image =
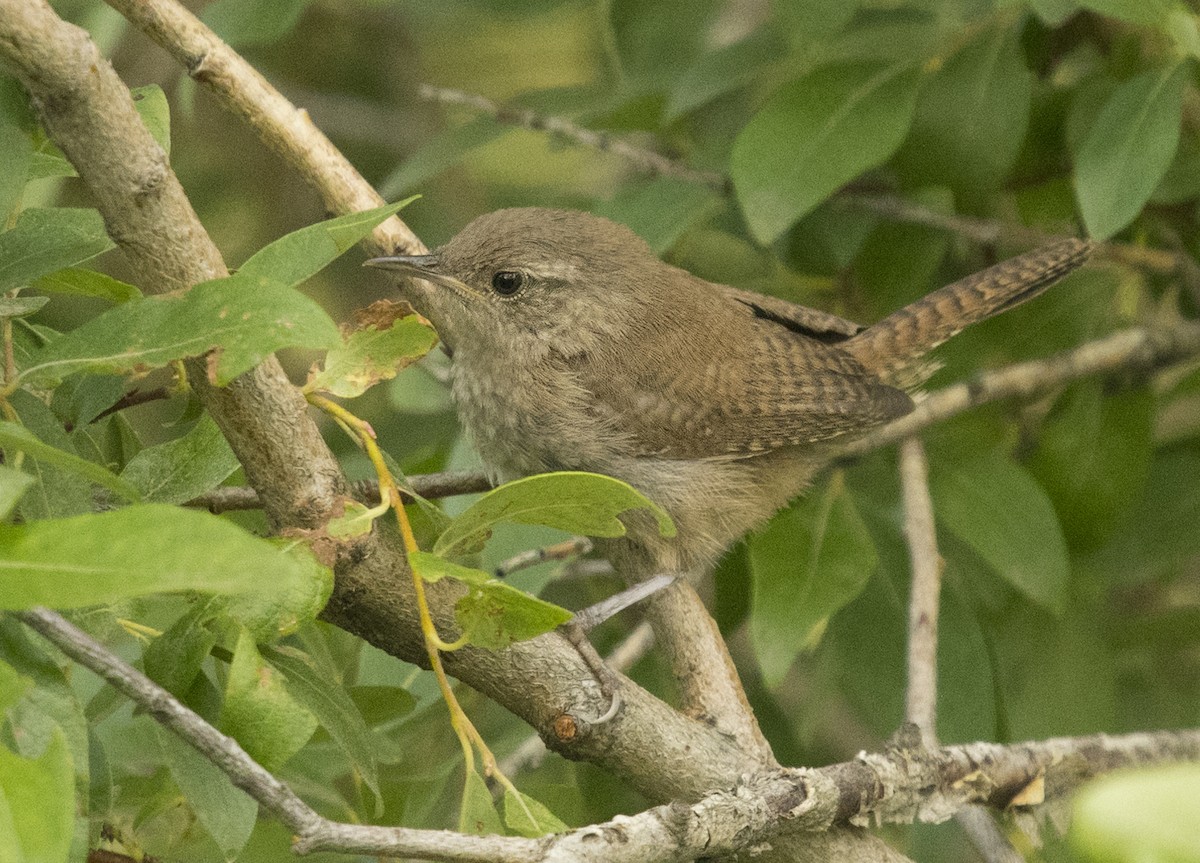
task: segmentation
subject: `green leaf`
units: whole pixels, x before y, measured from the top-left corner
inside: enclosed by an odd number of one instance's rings
[[[332,663],[287,646],[263,647],[262,653],[268,661],[283,673],[285,686],[289,694],[315,717],[354,764],[368,787],[379,797],[380,791],[377,766],[370,732],[358,708],[346,689],[339,673]]]
[[[6,662],[0,661],[0,717],[7,713],[9,709],[21,700],[34,684],[32,680],[20,674],[10,665]]]
[[[1189,64],[1179,63],[1162,69],[1149,71],[1123,82],[1115,91],[1090,127],[1076,154],[1075,186],[1081,214],[1091,236],[1101,240],[1107,239],[1132,222],[1152,194],[1169,167],[1178,145],[1183,94],[1190,72]]]
[[[142,298],[142,292],[137,287],[120,281],[102,273],[84,268],[65,268],[32,281],[32,287],[40,291],[60,293],[101,298],[114,303],[122,303]]]
[[[310,0],[216,0],[204,8],[201,19],[230,45],[239,48],[249,45],[274,43],[293,29]]]
[[[660,255],[668,251],[688,228],[720,206],[720,198],[714,191],[703,185],[670,177],[658,177],[644,184],[627,184],[614,197],[597,208],[596,213],[626,225],[645,240],[654,252]]]
[[[1075,0],[1078,6],[1095,11],[1103,15],[1121,19],[1134,24],[1161,27],[1165,25],[1176,4],[1171,0]]]
[[[511,130],[490,117],[481,117],[464,124],[452,127],[440,132],[403,160],[399,166],[378,185],[380,193],[386,199],[418,187],[460,162],[467,154],[508,134]]]
[[[155,734],[172,777],[186,798],[196,816],[221,850],[226,861],[234,861],[248,840],[258,816],[258,804],[244,792],[232,784],[228,777],[212,762],[160,725],[154,724]]]
[[[24,472],[0,464],[0,520],[7,519],[22,496],[35,481],[34,477]]]
[[[618,52],[622,75],[636,87],[660,88],[691,67],[708,30],[707,25],[716,5],[714,0],[612,0],[601,7],[607,15],[612,45]]]
[[[748,547],[752,582],[750,633],[766,684],[773,687],[780,683],[801,651],[814,647],[831,615],[859,595],[879,563],[874,543],[839,475],[818,493],[813,493],[774,518],[765,531],[751,536]]]
[[[311,375],[304,388],[306,392],[323,391],[344,398],[355,398],[379,382],[392,379],[403,369],[429,352],[437,344],[437,334],[422,317],[406,313],[407,305],[380,300],[359,315],[363,326],[347,335],[341,346],[331,349],[326,356],[322,371]]]
[[[28,96],[16,80],[0,73],[0,163],[6,167],[0,173],[0,225],[6,224],[8,216],[20,198],[25,185],[27,169],[33,152],[33,144],[30,132],[33,121],[28,103]]]
[[[35,522],[21,526],[0,525],[0,608],[19,609],[40,605],[65,608],[111,603],[122,599],[154,593],[185,590],[219,593],[267,593],[273,596],[300,590],[315,578],[311,567],[230,522],[212,515],[159,504],[143,504],[109,512]]]
[[[75,811],[74,774],[71,755],[62,732],[56,728],[49,744],[39,758],[31,759],[16,755],[0,744],[0,859],[32,863],[66,863],[74,829]]]
[[[238,269],[238,275],[251,280],[254,285],[265,287],[276,286],[293,287],[305,281],[369,234],[377,225],[420,196],[412,196],[401,201],[369,210],[349,214],[299,229],[271,243],[258,251]]]
[[[1094,549],[1111,535],[1123,514],[1137,503],[1148,473],[1154,443],[1155,397],[1148,389],[1108,395],[1100,383],[1086,383],[1072,388],[1055,408],[1040,431],[1037,448],[1028,465],[1049,495],[1071,544]]]
[[[159,85],[152,84],[131,89],[131,95],[136,109],[151,135],[169,157],[171,148],[169,103],[165,94]]]
[[[987,30],[956,53],[922,88],[910,134],[897,156],[898,165],[921,184],[944,184],[975,195],[1000,186],[1008,176],[1020,152],[1029,122],[1033,76],[1026,67],[1020,39],[1021,27],[1009,26]]]
[[[213,419],[206,412],[189,432],[181,437],[140,451],[131,459],[122,472],[121,478],[139,491],[145,500],[164,503],[183,503],[215,487],[231,475],[240,466],[238,461]]]
[[[484,495],[453,521],[435,544],[434,553],[443,556],[453,556],[477,550],[488,537],[493,526],[500,522],[543,525],[578,534],[606,537],[624,536],[626,528],[616,516],[631,509],[648,509],[657,520],[659,531],[664,536],[674,536],[675,529],[666,511],[625,482],[597,474],[578,472],[557,472],[530,477],[507,483]]]
[[[107,235],[101,215],[93,209],[49,208],[32,208],[23,211],[12,229],[0,234],[0,292],[26,285],[42,275],[85,261],[115,246]]]
[[[919,71],[907,67],[853,64],[825,67],[786,85],[773,95],[738,135],[732,150],[730,168],[736,193],[753,234],[760,242],[770,243],[837,189],[865,171],[882,164],[903,141],[912,119],[920,78]]]
[[[699,58],[689,66],[673,87],[664,112],[663,122],[668,122],[703,105],[716,97],[752,83],[763,74],[762,68],[783,58],[788,45],[774,27],[764,25],[740,41],[720,48]]]
[[[48,302],[50,298],[35,296],[0,296],[0,318],[16,318],[25,317],[36,312]]]
[[[371,530],[375,521],[381,513],[357,501],[347,499],[342,515],[331,519],[327,522],[325,528],[330,537],[337,539],[347,539],[367,535]]]
[[[491,793],[486,783],[473,764],[467,764],[458,828],[460,833],[475,835],[504,835],[504,827],[500,816],[493,803]]]
[[[228,614],[251,632],[257,642],[267,643],[294,632],[304,624],[315,619],[328,601],[333,589],[334,577],[331,569],[318,561],[308,546],[295,540],[269,539],[267,543],[280,549],[280,554],[288,558],[302,577],[273,591],[245,594],[229,599],[226,604]]]
[[[112,491],[127,501],[138,501],[141,495],[134,486],[97,464],[43,442],[24,427],[14,423],[0,421],[0,447],[4,447],[10,454],[20,450],[34,458],[83,477]]]
[[[506,786],[503,798],[503,819],[510,833],[520,836],[531,838],[568,830],[568,826],[558,819],[542,802]]]
[[[1055,512],[1046,493],[1027,471],[1000,453],[993,452],[973,459],[933,460],[931,475],[934,505],[938,520],[974,550],[998,574],[1034,602],[1055,613],[1062,611],[1069,568],[1066,544]]]
[[[23,520],[65,517],[93,511],[94,505],[94,489],[91,483],[79,474],[33,457],[26,457],[20,468],[38,481],[21,499],[17,511]],[[59,419],[45,403],[28,391],[18,389],[9,400],[26,429],[44,443],[59,451],[69,452],[73,446]]]
[[[52,382],[82,370],[119,373],[146,371],[179,359],[215,351],[209,362],[209,378],[218,385],[224,385],[282,347],[330,347],[338,342],[337,328],[317,303],[295,290],[257,282],[249,276],[240,274],[194,286],[182,296],[157,296],[115,307],[37,351],[21,374],[24,379]]]
[[[489,649],[498,650],[516,642],[530,639],[550,631],[571,619],[573,615],[570,611],[532,596],[480,570],[453,563],[433,554],[418,551],[409,554],[409,563],[423,579],[432,583],[448,575],[469,585],[468,593],[456,603],[456,619],[470,643]]]
[[[218,605],[210,598],[204,598],[149,644],[143,653],[143,668],[149,677],[176,697],[184,697],[200,672],[202,664],[218,640],[217,634],[205,624],[217,613]]]
[[[1094,863],[1198,863],[1200,859],[1200,820],[1197,816],[1197,802],[1200,798],[1200,764],[1176,764],[1123,772],[1096,780],[1080,791],[1075,801],[1071,838],[1075,847]]]
[[[240,631],[228,675],[220,724],[223,731],[233,736],[252,757],[270,771],[277,770],[305,745],[317,727],[317,718],[293,699],[284,684],[282,673],[263,659],[256,646],[253,636],[244,628]]]

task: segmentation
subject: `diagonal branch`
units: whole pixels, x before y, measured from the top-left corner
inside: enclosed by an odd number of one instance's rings
[[[1200,323],[1183,322],[1163,331],[1151,331],[1140,327],[1123,330],[1050,357],[1017,364],[981,374],[974,379],[933,392],[920,399],[915,410],[893,422],[839,447],[839,456],[859,456],[881,447],[895,443],[969,409],[1001,399],[1030,399],[1082,378],[1113,373],[1152,370],[1200,354]]]
[[[93,194],[111,236],[118,243],[143,287],[153,293],[172,291],[228,274],[220,253],[205,232],[163,152],[142,123],[127,89],[84,31],[61,20],[44,0],[0,0],[0,54],[30,93],[47,132],[65,152]],[[190,382],[230,442],[275,524],[309,526],[323,522],[342,491],[342,473],[307,413],[307,405],[273,358],[221,390],[208,385],[202,362],[189,364]]]

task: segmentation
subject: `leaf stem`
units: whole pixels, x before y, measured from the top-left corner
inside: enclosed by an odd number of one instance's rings
[[[428,605],[424,580],[409,559],[419,619],[428,658],[442,696],[447,705],[451,724],[458,738],[467,764],[472,765],[477,750],[486,775],[493,777],[505,788],[514,794],[531,820],[536,822],[513,784],[500,770],[494,755],[457,700],[441,660],[441,653],[458,649],[468,643],[465,635],[452,642],[445,642],[438,634]],[[394,511],[407,556],[420,550],[403,506],[399,489],[379,447],[371,425],[332,400],[314,393],[306,393],[309,403],[325,412],[362,445],[378,476],[381,503],[386,502]]]

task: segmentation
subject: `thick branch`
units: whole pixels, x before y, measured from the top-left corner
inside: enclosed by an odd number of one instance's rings
[[[143,287],[153,293],[172,291],[228,274],[220,254],[205,232],[159,146],[142,123],[126,87],[83,30],[61,20],[43,0],[0,0],[0,54],[31,94],[48,134],[65,152],[93,194],[110,235],[122,249]],[[209,386],[202,362],[189,364],[191,381],[246,469],[250,482],[261,492],[268,515],[276,524],[310,526],[323,521],[342,489],[341,472],[309,416],[303,397],[291,385],[273,358],[221,390]]]
[[[189,75],[212,90],[228,109],[248,123],[263,141],[279,153],[322,197],[327,210],[337,215],[371,209],[384,203],[381,197],[312,122],[307,112],[290,103],[255,69],[179,3],[160,0],[109,0],[109,4],[166,50],[186,69]],[[416,254],[428,251],[421,241],[399,217],[392,217],[376,228],[371,238],[376,252],[383,254],[405,253]]]
[[[1008,746],[981,743],[935,749],[897,749],[818,769],[769,771],[743,778],[729,789],[707,794],[693,805],[670,804],[604,823],[534,840],[514,837],[477,837],[441,831],[339,824],[320,817],[237,745],[127,663],[53,612],[35,608],[20,617],[76,661],[95,672],[210,759],[238,785],[297,834],[297,851],[329,850],[457,861],[496,861],[500,863],[650,863],[711,858],[791,835],[827,830],[836,824],[879,822],[943,821],[964,805],[980,803],[1004,809],[1019,795],[1027,804],[1063,797],[1088,778],[1117,768],[1181,760],[1200,760],[1200,730],[1057,739]],[[871,851],[865,859],[888,859],[887,853]]]

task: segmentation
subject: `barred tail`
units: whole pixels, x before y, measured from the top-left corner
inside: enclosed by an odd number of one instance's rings
[[[918,383],[923,359],[929,352],[968,326],[993,316],[1035,297],[1086,260],[1093,248],[1091,241],[1072,238],[1047,245],[1003,262],[944,287],[897,311],[841,345],[885,381],[904,385]]]

